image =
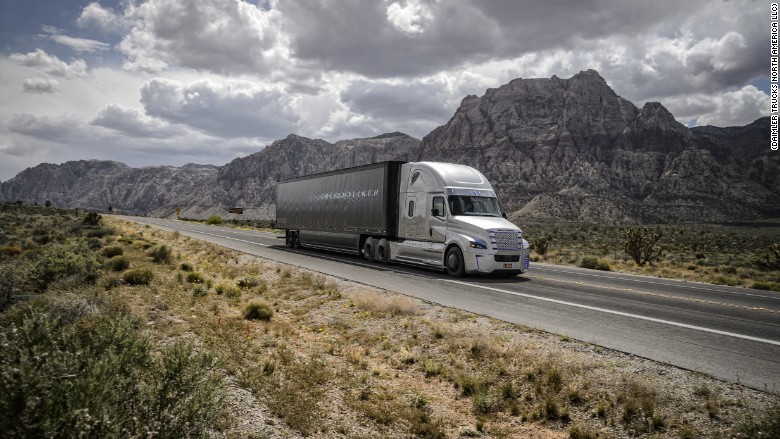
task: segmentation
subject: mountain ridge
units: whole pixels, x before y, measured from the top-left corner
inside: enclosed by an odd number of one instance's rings
[[[640,108],[616,94],[595,70],[587,70],[568,78],[517,78],[499,87],[487,89],[483,96],[467,95],[449,120],[419,140],[399,132],[333,142],[291,134],[254,153],[221,166],[189,164],[179,167],[132,168],[119,162],[79,160],[58,165],[42,164],[25,170],[0,186],[0,200],[44,203],[50,199],[56,206],[106,210],[109,204],[120,212],[168,216],[179,206],[184,217],[202,217],[237,206],[245,207],[245,217],[273,218],[276,180],[387,160],[434,160],[467,164],[481,170],[493,183],[506,210],[516,222],[557,220],[616,223],[688,222],[746,220],[780,215],[780,179],[777,154],[770,154],[768,117],[742,127],[684,127],[660,102],[647,102]]]

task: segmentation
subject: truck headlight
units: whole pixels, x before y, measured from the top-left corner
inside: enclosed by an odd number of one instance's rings
[[[469,245],[470,245],[471,248],[482,249],[487,249],[487,247],[485,243],[478,241],[470,241]]]

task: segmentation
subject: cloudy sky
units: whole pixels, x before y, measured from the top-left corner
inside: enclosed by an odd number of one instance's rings
[[[661,101],[684,125],[742,125],[769,114],[769,1],[669,0],[584,0],[580,1],[520,0],[105,0],[97,2],[68,0],[0,0],[0,180],[5,181],[30,165],[90,158],[116,160],[135,166],[199,163],[221,164],[253,152],[291,133],[332,141],[401,131],[420,138],[451,117],[463,97],[520,78],[560,76],[565,79],[582,70],[596,68],[618,94],[641,106],[648,101]]]

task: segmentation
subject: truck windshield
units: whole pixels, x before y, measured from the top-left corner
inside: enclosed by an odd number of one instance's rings
[[[469,196],[449,196],[448,199],[449,208],[452,215],[486,216],[499,217],[502,215],[496,198],[491,197]]]

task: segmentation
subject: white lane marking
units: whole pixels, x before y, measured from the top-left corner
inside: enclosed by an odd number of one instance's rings
[[[471,287],[480,288],[506,294],[549,302],[600,312],[659,323],[726,336],[779,346],[780,346],[780,341],[761,338],[740,334],[697,326],[639,315],[635,314],[612,310],[560,300],[543,297],[475,284],[459,281],[447,279],[443,279],[443,281]]]
[[[767,296],[737,291],[731,291],[714,288],[700,287],[695,285],[691,285],[683,283],[667,283],[640,279],[636,279],[629,277],[619,277],[603,275],[591,273],[584,273],[577,271],[569,271],[544,267],[540,267],[542,271],[546,271],[569,274],[572,275],[581,275],[623,281],[652,284],[656,285],[678,287],[706,291],[711,291],[720,293],[754,297],[778,300],[780,300],[780,296]]]

